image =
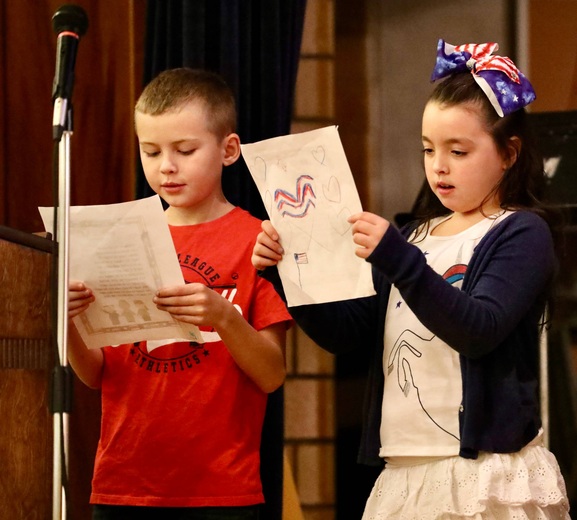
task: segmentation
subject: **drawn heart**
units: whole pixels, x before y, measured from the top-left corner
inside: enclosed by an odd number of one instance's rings
[[[254,161],[253,167],[251,171],[255,179],[255,182],[265,182],[267,175],[267,166],[265,160],[261,157],[256,157]]]
[[[323,163],[324,165],[325,155],[325,151],[323,145],[318,145],[317,148],[312,151],[313,158],[319,163],[322,165]]]
[[[351,225],[347,220],[351,213],[348,208],[344,207],[337,213],[332,210],[330,217],[330,221],[331,225],[336,232],[341,236],[348,232],[351,227]]]
[[[332,176],[329,180],[328,186],[323,185],[323,191],[325,198],[331,202],[340,203],[341,199],[341,194],[339,181],[336,177]]]

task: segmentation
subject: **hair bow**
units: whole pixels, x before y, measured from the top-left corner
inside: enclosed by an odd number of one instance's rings
[[[491,54],[498,49],[498,43],[468,44],[456,46],[447,43],[442,39],[438,41],[436,63],[431,78],[431,82],[456,73],[470,71],[473,75],[475,80],[486,95],[498,114],[502,117],[531,103],[537,97],[530,82],[517,68],[511,59]]]

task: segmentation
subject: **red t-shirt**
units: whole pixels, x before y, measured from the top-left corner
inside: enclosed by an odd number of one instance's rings
[[[104,367],[102,383],[102,422],[92,487],[91,503],[169,507],[229,506],[251,505],[263,502],[259,456],[261,433],[267,397],[239,368],[216,333],[203,329],[207,342],[201,345],[185,342],[168,344],[149,351],[146,342],[104,348]],[[185,281],[205,283],[228,299],[254,328],[259,330],[273,324],[291,320],[286,307],[269,283],[258,276],[250,261],[253,247],[261,222],[242,209],[236,208],[217,220],[192,226],[170,227]]]

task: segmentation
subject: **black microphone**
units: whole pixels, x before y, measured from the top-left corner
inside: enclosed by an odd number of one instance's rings
[[[88,27],[88,19],[84,9],[76,5],[62,5],[55,13],[52,18],[53,29],[58,34],[55,75],[53,83],[52,98],[54,104],[53,125],[53,139],[59,141],[66,125],[67,119],[68,106],[71,99],[74,83],[74,71],[77,49],[80,37],[84,35]]]

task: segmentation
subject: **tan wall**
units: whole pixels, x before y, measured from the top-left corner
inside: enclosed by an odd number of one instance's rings
[[[329,520],[335,518],[335,438],[336,424],[334,368],[334,357],[319,348],[295,326],[288,341],[287,356],[288,377],[285,386],[285,452],[294,477],[296,490],[305,520]],[[336,124],[335,81],[335,8],[333,0],[308,0],[296,89],[294,113],[291,132],[296,133]]]

